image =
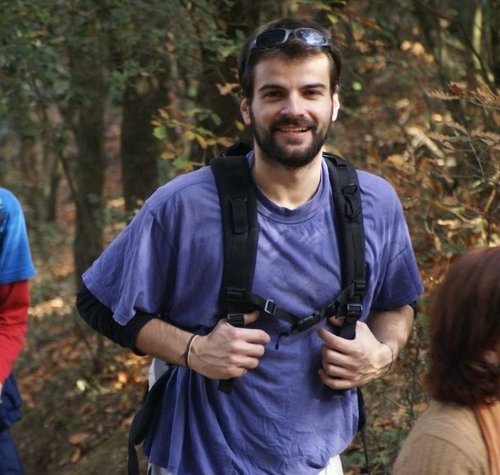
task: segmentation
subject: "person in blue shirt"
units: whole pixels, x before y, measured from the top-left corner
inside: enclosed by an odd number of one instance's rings
[[[0,188],[0,475],[21,475],[25,473],[9,429],[11,425],[21,417],[20,410],[21,398],[12,373],[13,366],[23,346],[27,325],[27,317],[30,301],[30,296],[28,280],[34,275],[35,271],[31,257],[24,216],[20,203],[12,193],[4,188]]]
[[[158,419],[143,445],[153,475],[180,474],[253,474],[294,475],[343,473],[338,455],[350,444],[357,431],[359,415],[356,388],[386,374],[408,338],[415,315],[412,305],[423,291],[402,208],[394,189],[383,178],[358,170],[364,218],[367,286],[354,341],[338,337],[332,329],[342,322],[332,317],[301,333],[290,335],[275,346],[276,339],[288,328],[284,322],[253,312],[244,315],[245,327],[233,327],[221,316],[218,306],[222,275],[223,251],[221,215],[216,185],[208,167],[180,176],[160,188],[149,198],[135,218],[84,274],[77,305],[82,317],[95,329],[136,352],[153,356],[151,381],[171,367]],[[247,156],[257,196],[259,236],[252,292],[265,296],[295,315],[309,315],[329,302],[342,288],[335,216],[327,168],[322,153],[330,129],[338,114],[341,56],[323,28],[307,20],[283,19],[258,28],[244,44],[240,61],[241,115],[254,134],[253,149]],[[229,395],[218,389],[219,381],[234,378],[232,391]]]

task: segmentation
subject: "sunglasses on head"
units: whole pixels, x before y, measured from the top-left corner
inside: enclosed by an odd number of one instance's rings
[[[252,43],[250,47],[250,51],[258,49],[271,49],[284,44],[289,40],[290,36],[294,37],[298,40],[305,43],[309,46],[314,47],[330,47],[330,42],[327,36],[318,30],[311,28],[300,28],[292,29],[278,28],[265,31],[259,34]]]

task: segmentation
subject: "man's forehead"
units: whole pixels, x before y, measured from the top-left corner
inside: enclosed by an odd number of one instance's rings
[[[295,86],[306,87],[309,85],[322,85],[329,86],[330,78],[330,66],[327,56],[322,54],[300,58],[290,58],[283,56],[269,57],[262,60],[254,67],[254,85],[256,90],[271,84],[276,85],[276,87],[286,87],[292,84]]]

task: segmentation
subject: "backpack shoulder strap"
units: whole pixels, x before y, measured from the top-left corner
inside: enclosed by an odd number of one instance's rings
[[[236,326],[242,326],[243,322],[242,313],[252,310],[256,307],[249,304],[249,296],[251,292],[254,274],[259,230],[257,216],[257,202],[250,169],[245,154],[239,155],[226,155],[231,153],[245,153],[245,149],[240,146],[236,146],[226,152],[223,156],[213,159],[210,163],[218,191],[222,217],[223,247],[224,260],[221,293],[219,299],[221,309],[230,323]],[[232,380],[220,380],[219,389],[226,393],[230,393],[232,389]]]
[[[265,313],[288,322],[292,325],[287,333],[305,330],[323,318],[333,315],[346,316],[339,335],[348,339],[354,339],[356,322],[362,316],[362,301],[365,289],[365,244],[360,192],[356,170],[350,163],[335,155],[324,154],[327,161],[333,196],[342,273],[342,291],[328,306],[304,318],[297,317],[278,307],[270,300],[264,299],[252,293],[252,287],[259,230],[257,218],[257,201],[251,173],[245,155],[226,155],[212,160],[210,164],[217,185],[221,206],[224,248],[224,266],[220,300],[222,310],[226,315],[233,312],[242,313],[259,308]],[[249,151],[238,146],[230,150],[231,153]]]
[[[244,154],[234,156],[223,156],[212,160],[210,164],[217,186],[221,206],[224,250],[224,257],[223,276],[220,299],[222,310],[226,313],[234,311],[243,312],[247,294],[251,291],[253,280],[259,230],[257,216],[257,200],[249,166]],[[229,302],[234,302],[236,309],[228,308]]]
[[[340,336],[349,339],[354,339],[356,322],[362,314],[362,300],[366,286],[365,271],[365,242],[361,198],[357,172],[351,164],[338,156],[329,154],[324,154],[327,162],[338,224],[336,227],[339,245],[342,275],[342,284],[343,290],[337,298],[340,306],[338,314],[345,315],[345,321],[342,327]]]

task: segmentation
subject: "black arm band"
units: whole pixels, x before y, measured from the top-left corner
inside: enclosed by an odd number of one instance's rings
[[[418,301],[416,300],[408,304],[413,310],[414,312],[414,318],[416,318],[418,314]]]
[[[114,320],[112,310],[103,304],[83,285],[77,295],[76,306],[80,315],[94,330],[120,345],[130,349],[136,354],[143,355],[135,347],[135,342],[138,334],[142,327],[152,319],[157,317],[152,314],[137,312],[135,316],[125,325],[121,325]]]

